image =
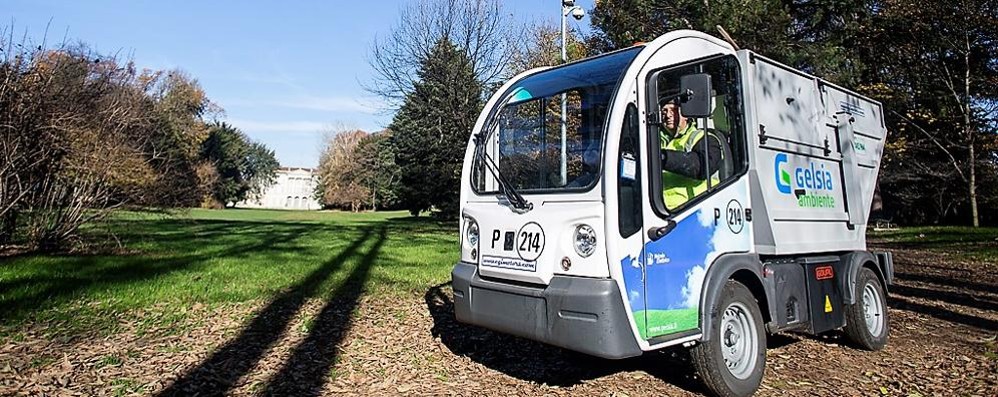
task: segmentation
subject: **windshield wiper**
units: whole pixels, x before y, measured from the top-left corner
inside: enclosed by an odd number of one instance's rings
[[[533,204],[528,201],[512,187],[512,185],[502,177],[501,172],[490,155],[487,154],[485,148],[485,142],[489,133],[495,130],[498,125],[500,113],[505,106],[512,98],[516,91],[515,90],[506,97],[496,109],[496,112],[490,121],[488,127],[476,134],[474,139],[475,145],[475,157],[476,161],[481,162],[485,168],[489,171],[499,184],[500,194],[505,196],[515,212],[520,213],[525,213],[533,209]]]

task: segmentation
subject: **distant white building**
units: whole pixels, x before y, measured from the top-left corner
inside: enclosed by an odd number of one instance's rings
[[[251,208],[283,209],[316,210],[321,208],[320,204],[314,197],[317,180],[317,176],[313,168],[282,167],[278,170],[274,184],[270,186],[258,200],[248,200],[237,203],[236,207]]]

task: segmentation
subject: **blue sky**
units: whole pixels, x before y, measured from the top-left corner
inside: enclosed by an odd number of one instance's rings
[[[383,110],[378,99],[365,92],[361,85],[374,77],[365,57],[376,35],[386,35],[398,20],[400,8],[406,1],[309,1],[287,2],[239,1],[95,1],[5,0],[1,15],[5,29],[13,25],[15,37],[26,34],[37,43],[47,33],[48,42],[84,41],[102,53],[114,53],[133,57],[139,67],[154,69],[183,69],[199,80],[210,98],[225,109],[225,119],[275,151],[283,166],[317,166],[323,128],[345,126],[374,131],[384,128],[391,121],[391,114]],[[558,22],[560,0],[515,0],[503,2],[515,21]],[[587,19],[570,23],[583,30],[589,30]],[[578,4],[589,10],[593,0],[579,0]]]

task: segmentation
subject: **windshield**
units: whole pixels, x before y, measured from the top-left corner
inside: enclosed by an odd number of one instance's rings
[[[490,118],[498,117],[496,129],[488,132],[484,148],[495,161],[499,172],[512,188],[522,192],[557,190],[587,190],[595,184],[599,174],[603,134],[611,100],[627,67],[642,48],[636,47],[545,71],[525,77],[500,96],[509,99],[501,109],[493,110]],[[496,192],[498,185],[493,175],[484,170],[480,159],[476,159],[473,170],[474,186],[479,193]]]

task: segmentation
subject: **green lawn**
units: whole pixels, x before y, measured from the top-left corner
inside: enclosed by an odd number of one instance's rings
[[[872,243],[886,243],[892,246],[903,248],[935,250],[957,255],[969,260],[993,262],[998,261],[998,227],[982,227],[978,228],[954,226],[932,226],[930,227],[908,227],[875,231],[871,230],[868,234],[868,240]]]
[[[119,213],[106,227],[122,242],[122,252],[93,255],[28,255],[0,258],[0,335],[7,335],[26,322],[46,325],[50,332],[67,334],[89,330],[111,330],[123,316],[141,309],[159,316],[150,321],[171,321],[181,318],[185,309],[195,305],[214,305],[286,299],[290,296],[327,298],[347,290],[347,284],[361,284],[366,294],[422,294],[430,287],[447,281],[453,264],[458,259],[456,223],[409,217],[405,212],[341,213],[227,209],[223,210],[192,210],[168,215],[152,213]],[[970,259],[995,261],[998,256],[998,228],[924,227],[871,232],[871,240],[898,246],[958,253]],[[106,233],[105,228],[88,230],[92,234]],[[668,319],[656,319],[656,324]]]
[[[340,213],[227,209],[223,210],[193,210],[171,215],[143,213],[122,213],[107,226],[121,240],[125,252],[102,255],[29,255],[0,259],[0,329],[3,335],[29,320],[68,333],[113,327],[123,313],[150,308],[159,313],[179,313],[194,304],[212,305],[284,298],[290,295],[325,298],[350,285],[362,285],[367,294],[423,294],[428,287],[447,281],[454,262],[458,259],[456,223],[409,217],[405,212],[367,213]]]

